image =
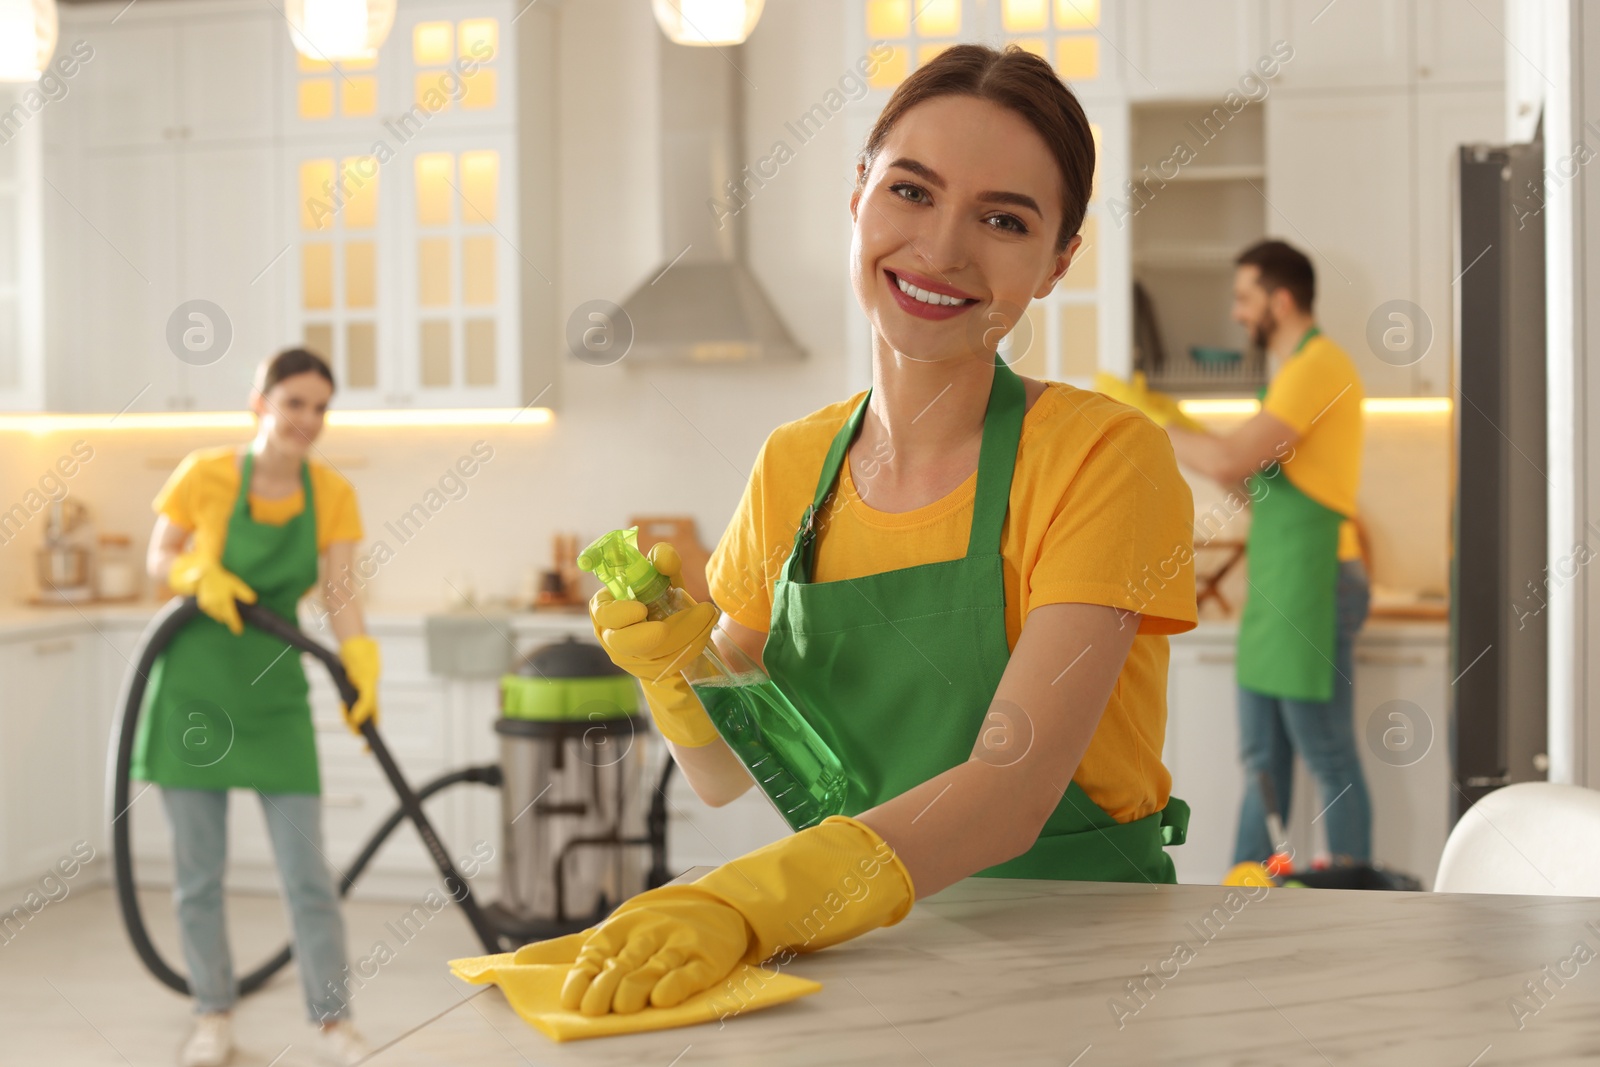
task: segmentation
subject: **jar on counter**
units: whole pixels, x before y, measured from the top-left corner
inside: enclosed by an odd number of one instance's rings
[[[96,589],[98,599],[115,601],[136,599],[139,594],[139,570],[134,555],[131,536],[124,534],[106,533],[98,538]]]

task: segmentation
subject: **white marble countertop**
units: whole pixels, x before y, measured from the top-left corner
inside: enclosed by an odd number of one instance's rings
[[[1274,889],[1249,900],[1224,887],[968,879],[920,903],[903,923],[792,962],[790,972],[825,984],[817,995],[717,1024],[555,1045],[516,1017],[497,988],[454,983],[464,1001],[376,1053],[372,1067],[622,1065],[984,1065],[1082,1067],[1116,1064],[1472,1066],[1593,1063],[1600,1050],[1600,962],[1572,963],[1576,945],[1600,951],[1600,900],[1588,899]],[[1540,1003],[1523,986],[1532,979],[1550,991]],[[1511,1007],[1519,998],[1526,1008],[1519,1021]]]

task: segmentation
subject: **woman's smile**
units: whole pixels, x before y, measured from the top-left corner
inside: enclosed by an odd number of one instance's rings
[[[978,299],[948,285],[917,274],[885,268],[884,273],[891,293],[900,307],[908,313],[924,319],[939,320],[953,318],[979,303]]]

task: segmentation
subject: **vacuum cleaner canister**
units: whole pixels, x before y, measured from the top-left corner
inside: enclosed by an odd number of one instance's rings
[[[503,842],[501,898],[494,907],[497,922],[534,940],[582,929],[602,919],[620,902],[650,887],[651,851],[660,835],[651,828],[652,776],[648,722],[639,711],[639,691],[635,680],[615,666],[599,647],[570,638],[535,649],[515,673],[501,676],[501,716],[495,727],[501,743]]]

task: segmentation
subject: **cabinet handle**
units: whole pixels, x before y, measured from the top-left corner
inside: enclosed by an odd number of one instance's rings
[[[1237,662],[1234,653],[1218,652],[1200,652],[1197,658],[1197,662],[1204,665],[1229,665]]]
[[[33,645],[33,650],[36,655],[51,655],[69,651],[73,648],[74,642],[70,637],[56,640],[37,642]]]
[[[1426,657],[1421,654],[1390,654],[1362,651],[1358,651],[1355,656],[1356,663],[1389,666],[1426,666],[1428,661]]]

